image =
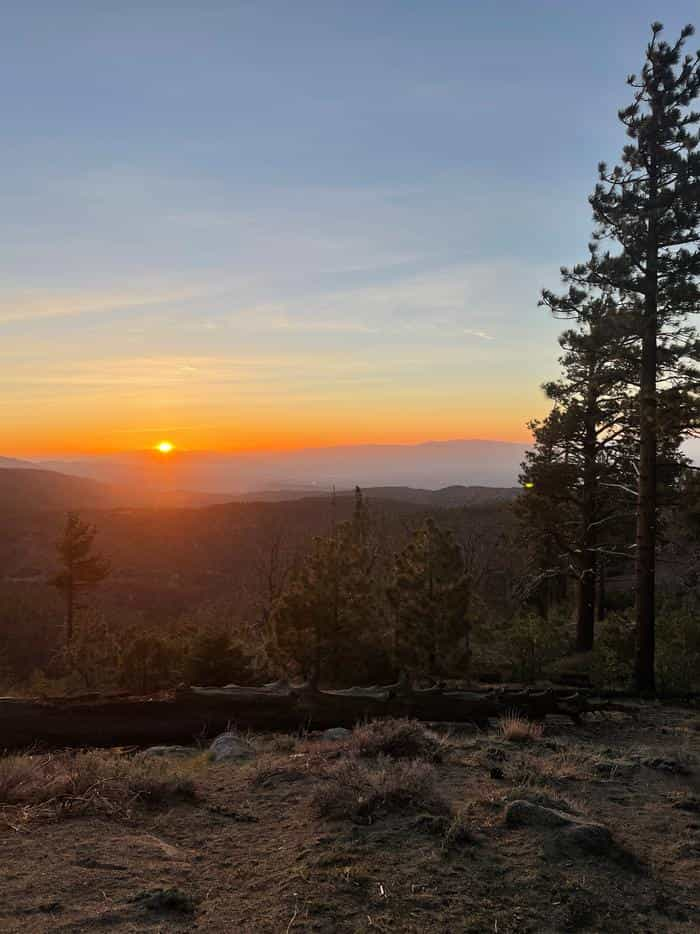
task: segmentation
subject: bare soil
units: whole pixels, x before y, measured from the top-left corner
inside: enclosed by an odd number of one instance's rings
[[[508,741],[494,731],[451,733],[443,761],[435,765],[437,791],[449,801],[457,822],[417,805],[381,810],[363,822],[319,817],[315,799],[326,766],[348,754],[342,743],[253,737],[259,755],[254,762],[212,764],[200,755],[191,764],[199,798],[164,809],[134,808],[130,815],[115,818],[79,816],[29,820],[4,808],[0,820],[3,878],[0,918],[1,932],[236,932],[562,932],[566,931],[645,932],[700,930],[700,737],[697,714],[681,707],[641,706],[639,718],[610,717],[575,726],[563,721],[547,724],[542,737],[522,743]],[[608,853],[567,852],[556,849],[556,828],[509,827],[503,817],[508,801],[523,798],[569,810],[608,827],[615,843]]]

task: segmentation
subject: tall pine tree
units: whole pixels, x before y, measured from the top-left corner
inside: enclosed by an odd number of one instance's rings
[[[634,94],[632,102],[618,114],[630,141],[623,149],[621,163],[610,169],[604,162],[599,165],[599,182],[590,200],[596,225],[589,263],[562,272],[574,289],[596,287],[617,293],[619,303],[628,315],[638,340],[637,409],[639,448],[637,465],[636,596],[637,644],[635,675],[637,688],[646,693],[654,690],[656,544],[658,516],[657,483],[660,425],[659,396],[664,385],[682,392],[688,388],[693,409],[698,381],[692,360],[697,358],[697,337],[686,319],[700,309],[697,277],[700,272],[700,159],[697,128],[700,116],[691,106],[700,91],[700,55],[683,55],[685,41],[694,33],[691,26],[685,27],[674,45],[660,39],[662,24],[654,23],[641,74],[627,78]],[[695,411],[689,411],[688,419],[695,419]],[[611,246],[600,249],[607,240]]]

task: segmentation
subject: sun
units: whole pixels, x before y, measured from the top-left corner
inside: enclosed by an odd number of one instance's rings
[[[174,444],[169,441],[165,440],[160,442],[155,445],[155,449],[162,454],[167,454],[171,453],[174,449]]]

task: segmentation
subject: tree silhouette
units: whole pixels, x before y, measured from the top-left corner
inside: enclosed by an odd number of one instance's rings
[[[539,537],[543,551],[539,579],[566,573],[576,580],[577,651],[589,651],[593,646],[596,609],[596,587],[603,564],[601,558],[615,547],[619,556],[632,555],[619,532],[627,532],[631,513],[627,494],[633,482],[634,433],[629,417],[630,400],[626,394],[630,376],[629,337],[626,324],[610,296],[595,297],[577,307],[578,325],[560,336],[562,377],[543,386],[554,405],[546,419],[529,423],[536,444],[528,451],[521,476],[524,489],[516,508],[528,531]],[[568,315],[560,299],[546,292],[544,300],[556,314]]]
[[[637,688],[644,693],[654,690],[656,544],[658,519],[657,464],[659,459],[660,389],[698,388],[698,373],[693,363],[698,359],[698,337],[686,318],[700,309],[700,291],[696,282],[700,269],[700,157],[696,127],[700,117],[690,106],[700,91],[700,54],[682,56],[685,43],[695,30],[687,25],[674,45],[659,39],[663,26],[654,22],[641,73],[627,78],[634,94],[632,102],[618,113],[630,141],[623,148],[621,163],[611,169],[604,163],[599,164],[599,181],[590,200],[596,225],[588,263],[561,272],[572,288],[565,299],[573,307],[584,300],[589,289],[613,290],[629,318],[637,340],[637,418],[639,435],[636,544],[635,548],[637,645],[635,676]],[[686,413],[690,424],[697,424],[697,398]],[[607,240],[613,246],[600,249]]]
[[[471,613],[474,602],[474,588],[463,550],[451,531],[442,529],[430,517],[414,534],[406,546],[396,557],[388,594],[394,617],[394,655],[396,667],[401,671],[412,670],[425,674],[433,674],[459,671],[465,677],[469,672]]]
[[[295,573],[289,579],[273,610],[274,650],[280,659],[293,661],[313,686],[318,685],[322,677],[341,680],[367,663],[361,657],[370,645],[378,655],[377,634],[382,635],[382,594],[377,572],[377,546],[374,538],[371,519],[361,491],[356,487],[354,512],[351,520],[337,525],[329,537],[314,537],[309,552]]]
[[[79,607],[77,601],[78,594],[95,586],[107,577],[110,572],[109,562],[98,553],[93,553],[93,545],[97,530],[95,526],[82,522],[78,513],[73,511],[68,513],[62,537],[55,543],[62,570],[49,581],[63,594],[66,606],[65,627],[65,646],[69,648],[73,638],[75,609]]]

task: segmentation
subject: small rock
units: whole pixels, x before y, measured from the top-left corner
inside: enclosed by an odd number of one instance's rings
[[[326,741],[341,741],[349,739],[353,733],[350,730],[340,727],[325,729],[321,734],[320,739]]]
[[[148,748],[142,752],[142,756],[150,758],[167,757],[169,756],[183,758],[193,756],[197,754],[199,750],[193,747],[180,746],[176,745],[169,746],[167,745],[153,746]]]
[[[235,733],[228,732],[219,735],[212,742],[209,749],[213,761],[217,762],[241,760],[253,758],[255,755],[255,751],[252,746]]]

